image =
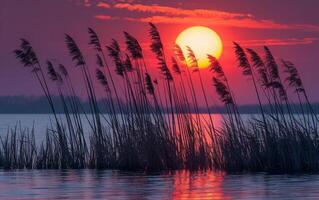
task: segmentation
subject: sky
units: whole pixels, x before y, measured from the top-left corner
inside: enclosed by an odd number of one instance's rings
[[[87,63],[95,64],[94,52],[88,44],[87,28],[92,27],[99,35],[104,45],[110,44],[112,37],[120,42],[124,50],[123,31],[127,31],[138,39],[143,49],[148,67],[156,77],[158,71],[154,57],[149,48],[150,42],[148,21],[156,24],[161,34],[167,55],[171,56],[175,40],[180,32],[189,27],[200,25],[209,27],[218,33],[223,41],[224,49],[220,59],[238,102],[242,104],[256,103],[256,98],[250,80],[242,76],[236,61],[231,41],[236,41],[244,47],[252,48],[261,53],[263,44],[269,46],[276,58],[290,60],[297,66],[309,95],[313,102],[319,102],[319,95],[317,89],[319,70],[319,0],[261,0],[257,1],[245,0],[198,0],[194,1],[166,0],[157,1],[151,0],[146,1],[136,0],[53,0],[30,0],[26,1],[16,0],[0,0],[0,96],[15,95],[38,96],[42,94],[38,85],[28,70],[21,65],[15,58],[12,52],[19,44],[19,38],[27,38],[32,44],[42,64],[47,59],[66,65],[71,72],[80,96],[85,96],[79,71],[69,57],[64,41],[64,33],[68,33],[76,40],[86,57]],[[206,70],[203,74],[207,92],[213,101],[218,101],[212,85],[210,72]]]

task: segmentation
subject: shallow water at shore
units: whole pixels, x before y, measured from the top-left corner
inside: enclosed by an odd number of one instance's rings
[[[148,175],[141,173],[135,173],[115,171],[108,170],[104,171],[88,170],[70,170],[66,171],[50,170],[34,170],[30,171],[0,171],[0,199],[14,200],[21,199],[110,199],[114,200],[121,199],[136,199],[140,200],[147,199],[217,199],[223,200],[228,199],[319,199],[319,175],[277,175],[255,174],[228,175],[221,173],[212,172],[192,173],[183,171],[172,174],[154,174]]]

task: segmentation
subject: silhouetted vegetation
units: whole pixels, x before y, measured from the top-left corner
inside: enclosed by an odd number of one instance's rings
[[[69,35],[65,33],[65,42],[70,55],[77,69],[81,71],[89,104],[89,112],[83,106],[77,95],[67,68],[61,63],[46,61],[46,68],[39,60],[30,43],[23,38],[19,47],[14,53],[24,66],[28,68],[41,87],[54,117],[52,128],[47,130],[46,139],[40,144],[36,144],[33,131],[22,130],[16,127],[8,132],[7,136],[1,138],[0,155],[0,166],[7,169],[24,168],[85,168],[139,170],[145,171],[187,169],[192,170],[218,169],[229,171],[269,171],[286,172],[319,170],[319,146],[317,120],[314,109],[311,105],[296,67],[290,61],[281,61],[287,75],[285,80],[298,96],[301,118],[294,115],[296,109],[287,96],[286,88],[279,74],[279,66],[268,47],[264,47],[264,59],[253,49],[244,49],[239,44],[234,43],[235,54],[243,74],[252,80],[262,118],[251,118],[248,122],[242,119],[235,97],[222,66],[214,56],[209,55],[212,85],[209,89],[205,88],[201,72],[198,68],[197,59],[191,48],[184,52],[177,44],[174,49],[175,54],[172,58],[172,67],[168,64],[161,38],[156,26],[150,23],[151,51],[155,54],[158,64],[159,79],[153,78],[144,59],[143,50],[135,37],[124,31],[126,50],[121,49],[119,43],[114,39],[104,48],[97,33],[89,27],[89,44],[96,53],[95,75],[91,74],[85,58],[75,40]],[[226,113],[222,127],[216,127],[211,114],[211,106],[207,96],[208,91],[213,92],[213,86],[224,105]],[[205,103],[208,120],[202,118],[195,87],[193,83],[195,79],[199,80],[201,92]],[[107,113],[101,112],[101,103],[97,101],[96,89],[93,85],[93,81],[98,81],[104,89],[104,103]],[[51,87],[56,87],[63,110],[64,120],[56,113],[57,107],[51,92]],[[91,129],[89,134],[84,134],[83,123],[88,123]],[[112,60],[112,64],[107,63],[107,56]],[[119,79],[117,83],[114,79],[115,75]],[[264,98],[268,106],[262,103]],[[84,114],[84,118],[79,115]]]

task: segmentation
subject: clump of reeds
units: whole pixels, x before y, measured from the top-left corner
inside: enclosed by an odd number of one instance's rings
[[[251,62],[246,56],[245,50],[235,43],[235,50],[239,63],[239,67],[243,68],[244,75],[248,75],[252,77],[253,82],[262,115],[262,120],[258,119],[251,119],[243,123],[235,121],[229,120],[225,122],[222,128],[222,139],[218,140],[218,149],[220,149],[220,156],[215,165],[219,169],[230,171],[260,171],[277,172],[281,173],[286,172],[306,172],[318,170],[318,157],[316,152],[318,152],[317,127],[316,115],[309,102],[296,67],[292,63],[287,61],[282,61],[288,75],[287,79],[288,83],[297,94],[300,102],[300,107],[303,111],[301,115],[303,119],[295,116],[284,85],[279,74],[279,67],[269,48],[265,46],[265,61],[252,49],[247,49],[247,53],[250,54]],[[230,89],[227,83],[222,84],[222,79],[225,83],[226,78],[216,78],[224,75],[221,67],[215,59],[211,58],[211,64],[212,68],[215,73],[214,83],[217,92],[226,106],[230,103],[236,107],[235,101],[226,101]],[[257,81],[256,75],[259,75],[260,85],[259,89],[263,91],[265,100],[270,106],[271,110],[267,112],[261,101],[261,96],[258,91]],[[236,109],[231,112],[227,112],[229,116],[233,115],[236,116]],[[304,98],[307,106],[301,103],[301,94]],[[305,107],[308,107],[308,112],[305,114]]]
[[[262,118],[243,120],[239,112],[235,97],[222,66],[217,59],[209,55],[212,84],[216,91],[215,93],[225,105],[226,112],[222,127],[216,127],[212,115],[211,104],[207,90],[197,63],[197,58],[190,47],[185,53],[176,44],[171,61],[171,66],[165,55],[160,33],[155,25],[151,23],[149,33],[151,41],[150,48],[158,62],[159,74],[151,73],[144,59],[143,49],[136,38],[127,32],[124,32],[126,49],[122,50],[119,43],[114,38],[106,47],[93,29],[88,28],[89,42],[96,54],[96,67],[94,75],[89,68],[94,67],[88,65],[80,47],[70,35],[65,34],[65,42],[72,60],[81,72],[90,110],[87,114],[77,97],[67,66],[47,60],[45,70],[28,40],[22,39],[19,48],[13,52],[24,66],[28,67],[41,87],[54,116],[52,127],[47,131],[45,140],[40,144],[36,144],[33,131],[27,132],[16,127],[1,139],[0,154],[0,167],[9,169],[22,168],[101,168],[135,170],[172,170],[179,169],[202,170],[214,168],[229,171],[275,171],[280,172],[303,171],[319,171],[317,117],[307,95],[296,66],[288,61],[281,61],[288,75],[285,80],[297,95],[302,115],[301,120],[294,115],[294,107],[286,92],[285,82],[281,79],[277,62],[268,47],[264,47],[264,59],[254,49],[244,49],[238,43],[234,43],[238,66],[243,70],[243,74],[252,80]],[[193,82],[196,78],[200,83],[200,90],[209,117],[207,122],[201,115],[195,86]],[[64,121],[56,113],[56,106],[52,94],[52,87],[56,88],[63,107]],[[98,104],[96,89],[92,84],[97,80],[104,89],[103,105]],[[83,128],[83,123],[89,123],[90,130],[87,134]],[[106,108],[106,113],[101,113],[101,106]],[[107,57],[111,58],[112,63],[107,62]],[[271,108],[266,109],[265,105]]]

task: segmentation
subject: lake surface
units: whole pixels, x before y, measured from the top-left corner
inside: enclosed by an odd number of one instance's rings
[[[103,171],[91,170],[69,170],[65,171],[57,170],[34,170],[8,171],[0,170],[0,199],[13,200],[25,200],[34,199],[38,200],[51,199],[109,199],[113,200],[122,199],[140,200],[147,199],[218,199],[222,200],[227,199],[304,199],[319,199],[319,175],[281,175],[257,174],[229,174],[214,172],[191,173],[183,171],[172,173],[150,174],[137,173],[108,170]],[[14,126],[18,123],[20,128],[30,128],[34,125],[36,138],[41,141],[44,137],[46,129],[50,127],[50,115],[24,115],[11,114],[13,115],[0,115],[0,135],[6,134],[9,128]],[[222,118],[219,114],[213,117],[217,122]],[[89,126],[84,124],[86,129],[89,131]]]
[[[227,175],[220,173],[209,172],[192,174],[187,172],[177,172],[174,174],[160,174],[146,175],[142,173],[130,173],[115,171],[75,170],[66,171],[48,170],[35,170],[31,171],[0,171],[0,199],[13,200],[17,199],[21,200],[38,199],[108,199],[112,200],[129,199],[133,200],[174,199],[178,200],[187,199],[209,200],[246,199],[319,199],[319,175],[271,175],[259,174],[251,175],[247,174],[237,175]]]
[[[6,135],[9,130],[15,127],[23,129],[30,129],[34,128],[34,132],[36,137],[37,142],[40,142],[45,139],[46,130],[51,128],[51,123],[55,124],[54,123],[54,119],[52,114],[0,114],[0,136]],[[91,133],[91,128],[87,122],[85,115],[81,115],[82,120],[83,124],[84,133],[88,135]],[[222,120],[222,115],[218,114],[214,114],[213,118],[215,125],[219,126]],[[208,121],[209,119],[207,114],[202,114],[202,119]],[[65,118],[64,114],[59,114],[58,117],[63,122]],[[86,116],[91,120],[91,114]],[[104,118],[102,118],[102,123],[105,123]],[[105,114],[104,117],[108,117]],[[249,115],[243,115],[244,117]]]

